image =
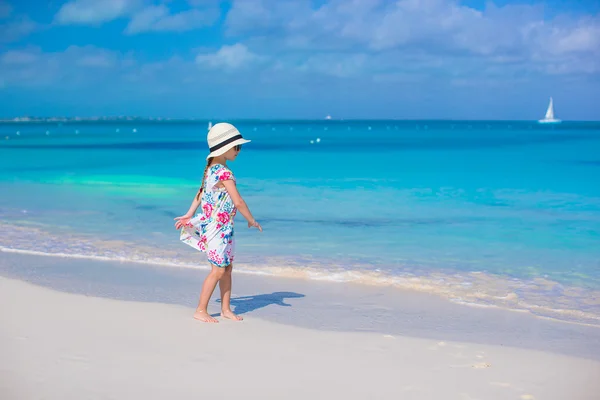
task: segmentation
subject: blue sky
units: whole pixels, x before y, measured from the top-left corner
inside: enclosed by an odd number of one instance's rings
[[[497,1],[463,0],[228,0],[73,0],[0,0],[0,118],[22,115],[133,115],[161,117],[236,118],[321,118],[330,113],[335,118],[537,119],[543,116],[550,95],[554,97],[557,117],[564,119],[600,120],[600,0]]]

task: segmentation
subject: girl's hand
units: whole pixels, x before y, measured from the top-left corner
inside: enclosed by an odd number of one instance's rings
[[[173,219],[177,221],[175,224],[175,228],[178,230],[180,229],[189,222],[192,217],[192,216],[191,216],[187,214]]]
[[[260,232],[262,232],[262,228],[260,224],[255,220],[254,220],[250,222],[249,220],[248,224],[248,228],[252,228],[253,227],[257,228]]]

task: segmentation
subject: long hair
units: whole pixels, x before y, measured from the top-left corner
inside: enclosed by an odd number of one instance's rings
[[[201,184],[199,190],[197,194],[196,199],[197,200],[199,199],[203,191],[206,175],[208,169],[210,165],[213,160],[212,156],[211,158],[208,158],[206,166],[203,173],[202,183]]]

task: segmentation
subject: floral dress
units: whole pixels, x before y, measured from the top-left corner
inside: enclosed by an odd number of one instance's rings
[[[215,164],[208,169],[203,188],[201,202],[201,208],[197,215],[193,218],[181,229],[180,240],[198,250],[207,253],[208,261],[218,267],[227,267],[233,262],[235,245],[234,234],[234,218],[237,211],[230,196],[224,187],[217,187],[217,183],[228,180],[236,180],[229,168],[220,164]]]

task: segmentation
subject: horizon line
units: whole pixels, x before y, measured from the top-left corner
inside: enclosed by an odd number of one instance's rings
[[[77,116],[73,117],[57,116],[42,117],[40,116],[19,116],[15,117],[0,117],[0,123],[30,123],[53,122],[137,122],[141,121],[164,122],[199,122],[214,123],[230,121],[246,122],[276,121],[287,122],[297,121],[312,122],[318,121],[325,122],[348,122],[371,121],[393,121],[397,122],[408,121],[449,121],[460,122],[464,121],[481,122],[538,122],[539,118],[533,119],[465,119],[443,118],[352,118],[318,118],[280,117],[268,118],[246,117],[218,118],[196,117],[153,117],[131,116],[97,116],[87,117]],[[568,120],[562,119],[561,122],[600,122],[600,120]]]

